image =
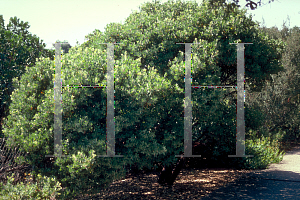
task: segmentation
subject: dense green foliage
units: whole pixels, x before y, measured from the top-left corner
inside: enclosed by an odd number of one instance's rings
[[[64,187],[68,187],[64,195],[76,195],[90,189],[89,193],[96,193],[114,180],[124,176],[127,168],[134,165],[141,169],[152,169],[162,165],[167,165],[176,161],[175,156],[183,152],[184,125],[184,82],[185,70],[184,45],[174,43],[202,43],[198,45],[193,45],[192,71],[193,85],[236,85],[236,46],[228,43],[253,43],[253,45],[245,45],[245,73],[247,92],[260,92],[266,80],[271,80],[270,74],[276,74],[283,69],[281,61],[284,46],[281,40],[270,39],[244,12],[233,7],[230,15],[224,7],[212,7],[206,1],[200,6],[190,2],[178,2],[157,3],[145,3],[139,12],[132,13],[126,20],[124,24],[112,23],[107,26],[104,33],[97,30],[86,37],[90,40],[80,46],[71,48],[68,54],[62,54],[62,85],[106,85],[107,59],[106,46],[98,43],[124,43],[114,47],[115,101],[115,122],[116,154],[124,155],[124,158],[100,158],[95,155],[105,155],[106,125],[106,88],[63,88],[62,106],[63,114],[63,154],[72,156],[65,158],[58,158],[51,160],[44,156],[54,154],[54,129],[53,89],[55,62],[48,58],[42,58],[32,67],[26,67],[26,72],[20,80],[14,79],[15,90],[11,97],[10,114],[4,122],[4,133],[11,147],[18,143],[23,151],[30,152],[29,156],[25,158],[20,157],[19,161],[28,163],[36,167],[35,173],[56,177]],[[246,144],[246,149],[256,158],[228,158],[228,155],[235,154],[236,118],[236,99],[233,95],[236,91],[232,89],[212,89],[196,88],[192,90],[193,140],[208,145],[202,155],[216,162],[250,168],[257,168],[273,161],[278,161],[276,147],[266,155],[262,151],[264,145],[269,144],[265,136],[262,143],[254,134],[261,129],[265,116],[258,106],[245,105],[246,138],[250,139]]]
[[[5,28],[4,23],[3,15],[0,15],[0,71],[0,114],[0,121],[8,115],[9,111],[8,109],[11,102],[10,96],[14,89],[12,85],[12,79],[16,77],[20,78],[25,71],[25,66],[31,67],[35,65],[36,59],[42,56],[44,57],[48,57],[53,61],[55,52],[50,50],[45,49],[45,44],[39,41],[39,37],[28,32],[28,30],[30,27],[27,22],[20,21],[17,17],[11,18],[9,22]],[[2,137],[2,128],[0,131],[0,137]]]
[[[217,7],[212,11],[204,6],[197,13],[197,4],[171,3],[167,7],[149,3],[138,12],[134,13],[127,18],[124,25],[114,23],[107,26],[105,34],[97,31],[88,37],[89,41],[84,46],[94,46],[105,49],[104,45],[99,47],[96,43],[109,42],[125,43],[115,47],[115,59],[119,59],[120,55],[126,50],[134,58],[141,58],[141,68],[147,65],[154,66],[162,77],[166,74],[167,80],[171,80],[173,85],[179,84],[180,88],[184,88],[184,45],[174,44],[181,42],[201,42],[201,45],[193,45],[193,81],[192,85],[236,85],[236,46],[228,43],[237,42],[252,42],[254,45],[245,45],[245,73],[246,83],[250,88],[247,92],[260,91],[266,80],[271,80],[270,74],[279,72],[283,68],[279,63],[283,49],[282,42],[275,40],[269,40],[267,36],[257,30],[257,25],[235,9],[228,15],[227,8]],[[233,148],[229,150],[228,146],[235,147],[233,139],[236,131],[234,123],[236,98],[231,96],[229,105],[232,105],[231,110],[223,111],[220,105],[221,93],[226,93],[220,89],[205,89],[192,89],[193,111],[194,120],[193,125],[193,133],[194,141],[213,144],[211,148],[202,153],[210,157],[212,152],[223,152],[223,148],[228,149],[224,152],[234,152]],[[183,125],[183,107],[171,110],[173,114],[162,116],[158,123],[156,135],[161,135],[158,139],[168,138],[168,134],[177,129],[175,138],[182,138],[183,127],[176,129],[173,125],[180,121]],[[263,115],[257,110],[251,110],[246,104],[246,133],[251,129],[257,129],[262,123]],[[164,113],[170,112],[167,106],[163,106]],[[169,149],[174,149],[170,143],[165,143]],[[208,103],[203,103],[210,98],[215,100]],[[151,104],[150,109],[156,109],[155,104]],[[184,99],[183,94],[174,98]],[[235,89],[225,89],[231,91],[235,94]],[[127,132],[128,136],[123,138],[129,138],[132,134]],[[205,132],[205,137],[199,139]],[[220,99],[213,99],[215,95]],[[206,112],[206,116],[201,115]],[[221,150],[213,151],[217,148]],[[120,150],[125,149],[121,146]],[[167,123],[171,125],[163,125]]]
[[[272,80],[265,85],[261,92],[252,94],[248,101],[249,105],[253,103],[258,104],[260,108],[266,115],[263,125],[264,129],[268,133],[270,132],[272,136],[280,130],[286,132],[281,140],[284,142],[293,141],[291,142],[299,141],[300,137],[299,127],[300,121],[300,115],[299,98],[300,92],[298,87],[300,79],[299,75],[300,65],[299,54],[300,56],[300,44],[299,40],[300,36],[300,31],[299,27],[296,27],[289,29],[284,25],[280,32],[277,27],[268,28],[264,27],[260,28],[268,34],[271,39],[281,39],[287,44],[283,55],[282,62],[285,70],[277,75],[273,75]]]
[[[6,200],[32,199],[49,200],[54,198],[58,195],[60,195],[59,191],[62,189],[59,182],[56,181],[55,178],[43,177],[42,178],[40,174],[37,175],[37,182],[33,184],[29,184],[17,183],[15,186],[12,182],[14,181],[13,175],[14,177],[14,173],[13,172],[12,176],[8,177],[8,182],[4,185],[1,181],[0,186],[0,195],[1,199]]]

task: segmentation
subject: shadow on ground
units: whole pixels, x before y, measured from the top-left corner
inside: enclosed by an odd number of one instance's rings
[[[260,170],[254,170],[250,172],[245,176],[237,181],[232,183],[225,187],[216,190],[202,199],[204,200],[209,199],[252,199],[262,199],[266,200],[271,199],[300,199],[300,145],[287,152],[279,164],[271,164],[268,169]]]
[[[183,169],[178,176],[172,188],[164,187],[157,183],[158,178],[157,174],[153,173],[148,173],[141,175],[139,180],[137,177],[131,177],[121,180],[114,182],[106,189],[96,195],[90,196],[87,195],[78,199],[84,200],[91,199],[200,199],[213,191],[225,186],[225,184],[235,181],[248,172],[246,170],[242,170],[224,169],[217,168],[213,169]]]

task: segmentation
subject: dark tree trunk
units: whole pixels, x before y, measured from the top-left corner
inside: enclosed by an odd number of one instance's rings
[[[186,166],[185,165],[187,158],[182,156],[179,159],[175,166],[172,164],[169,166],[163,166],[163,168],[160,174],[158,182],[161,185],[165,185],[172,186],[174,183],[181,170],[182,169]],[[195,142],[193,145],[194,151],[196,154],[194,155],[198,155],[199,151],[204,145],[198,142]]]
[[[159,184],[164,185],[172,186],[174,183],[178,175],[183,167],[184,167],[186,158],[182,157],[178,160],[178,161],[174,168],[174,166],[172,165],[168,166],[164,166],[161,172],[158,182]]]

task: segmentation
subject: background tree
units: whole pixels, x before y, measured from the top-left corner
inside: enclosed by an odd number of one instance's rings
[[[105,187],[112,181],[121,177],[133,166],[140,170],[151,170],[171,166],[179,160],[174,156],[183,153],[184,125],[185,47],[175,43],[201,43],[193,46],[192,73],[194,85],[236,85],[237,69],[236,46],[228,43],[254,43],[245,47],[245,72],[247,92],[261,91],[267,80],[272,80],[271,74],[277,74],[283,70],[281,59],[284,45],[282,41],[269,39],[263,32],[258,29],[258,25],[245,15],[245,10],[233,9],[231,15],[227,15],[227,10],[222,7],[212,7],[207,0],[201,6],[190,2],[170,1],[163,4],[159,2],[143,4],[139,12],[132,13],[123,24],[115,23],[108,24],[104,33],[98,30],[87,36],[88,41],[77,47],[72,48],[62,59],[62,75],[63,85],[106,85],[107,61],[106,46],[98,43],[124,43],[114,47],[115,105],[115,126],[116,154],[124,155],[124,158],[100,158],[95,156],[105,154],[106,129],[106,88],[63,88],[63,137],[63,153],[73,157],[57,158],[52,161],[44,156],[54,154],[54,138],[53,128],[54,124],[53,105],[54,62],[47,58],[41,58],[34,68],[28,68],[21,80],[14,79],[16,90],[12,95],[11,114],[7,117],[3,131],[8,138],[8,142],[12,147],[18,143],[23,151],[31,153],[25,158],[21,156],[19,160],[36,166],[35,172],[57,177],[71,194],[87,191],[92,194]],[[219,165],[230,163],[236,167],[257,168],[265,167],[270,163],[279,160],[276,148],[265,148],[260,141],[270,144],[263,138],[255,138],[246,142],[246,154],[255,154],[254,158],[227,158],[236,152],[236,98],[234,89],[192,89],[193,123],[193,140],[205,146],[200,155]],[[250,137],[262,126],[263,120],[259,120],[264,114],[258,109],[245,105],[246,137]],[[31,89],[24,86],[31,82]],[[167,176],[166,182],[173,184],[174,180],[169,181]]]
[[[3,15],[0,15],[0,68],[1,72],[0,97],[1,106],[0,104],[0,115],[1,127],[3,119],[7,116],[9,112],[8,108],[11,102],[10,96],[14,89],[12,85],[12,80],[14,77],[18,77],[20,81],[22,75],[25,71],[25,66],[31,67],[35,65],[37,58],[42,57],[48,57],[53,61],[55,52],[50,50],[45,49],[46,44],[42,43],[43,40],[39,41],[39,37],[31,34],[28,30],[30,27],[28,22],[20,21],[17,17],[11,18],[9,22],[5,28],[4,23]],[[0,137],[2,137],[2,128],[1,128],[0,132]]]
[[[299,42],[300,30],[298,26],[290,29],[284,25],[280,32],[277,27],[267,28],[262,26],[261,30],[268,34],[270,38],[283,40],[286,44],[286,46],[282,60],[285,71],[273,76],[273,82],[266,85],[261,92],[255,93],[249,98],[249,102],[260,102],[258,103],[267,115],[266,120],[264,123],[264,128],[270,132],[276,132],[280,129],[287,131],[283,140],[286,144],[290,141],[299,141],[299,111],[300,113],[299,104],[299,96],[300,92],[297,86],[299,83],[299,68],[300,64],[299,59],[299,48],[300,44]]]
[[[70,48],[73,47],[67,42],[69,41],[65,40],[62,42],[59,40],[57,40],[56,43],[59,43],[60,41],[61,45],[61,49],[62,49],[64,54],[68,53]],[[53,44],[54,49],[55,49],[55,45]]]

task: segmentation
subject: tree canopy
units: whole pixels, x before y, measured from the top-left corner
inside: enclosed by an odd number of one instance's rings
[[[31,67],[35,65],[37,58],[42,57],[49,57],[52,61],[54,58],[54,51],[49,50],[45,49],[45,44],[36,35],[32,35],[28,30],[30,27],[29,23],[21,21],[16,17],[11,17],[9,22],[5,28],[4,22],[3,15],[0,15],[0,61],[1,78],[0,91],[1,104],[0,113],[0,120],[7,116],[8,112],[8,108],[11,102],[10,97],[14,89],[12,85],[12,79],[16,77],[20,80],[22,75],[25,71],[25,66]],[[2,129],[0,135],[2,135]]]
[[[106,88],[81,88],[67,87],[62,89],[63,131],[62,135],[63,153],[71,157],[57,158],[52,162],[43,156],[54,154],[54,137],[53,94],[55,62],[48,58],[42,58],[31,68],[26,67],[26,73],[20,80],[14,79],[15,90],[12,95],[11,111],[5,122],[3,131],[7,137],[10,136],[8,143],[12,146],[19,144],[23,151],[31,152],[25,160],[31,164],[37,166],[41,173],[54,175],[60,178],[64,186],[70,187],[73,192],[96,192],[124,174],[126,169],[134,165],[141,169],[151,169],[176,162],[175,155],[180,155],[183,151],[184,128],[185,66],[185,45],[175,43],[201,43],[192,45],[192,85],[199,86],[213,85],[218,86],[235,86],[237,78],[237,47],[229,43],[254,43],[245,47],[245,81],[247,92],[261,91],[267,80],[272,80],[271,74],[277,74],[284,69],[281,60],[284,44],[281,40],[270,39],[267,35],[258,29],[258,25],[245,15],[245,11],[234,7],[229,14],[225,7],[213,7],[206,1],[201,5],[192,2],[170,1],[163,4],[159,2],[146,3],[142,5],[139,12],[133,12],[124,23],[109,23],[104,32],[97,30],[87,36],[88,41],[77,47],[71,48],[68,54],[62,54],[62,85],[107,85],[107,46],[99,43],[121,43],[114,46],[115,116],[116,155],[124,155],[124,158],[100,158],[95,155],[105,155],[106,129]],[[236,108],[234,95],[228,96],[228,93],[234,94],[234,89],[219,89],[197,88],[192,91],[193,141],[200,142],[208,147],[200,154],[219,163],[230,162],[248,168],[255,168],[264,166],[275,159],[273,155],[259,156],[261,146],[256,149],[254,141],[246,142],[248,153],[257,155],[254,162],[251,158],[230,158],[226,156],[234,154],[236,146]],[[246,137],[259,129],[265,115],[259,110],[245,104]],[[42,169],[46,164],[52,163],[52,170]]]

